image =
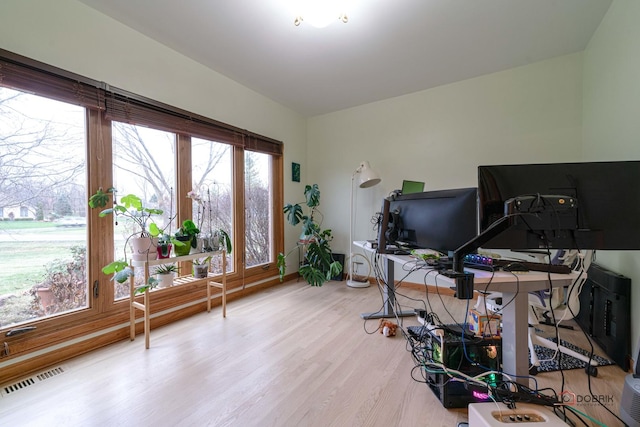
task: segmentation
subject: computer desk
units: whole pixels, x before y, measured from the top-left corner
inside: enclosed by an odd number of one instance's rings
[[[518,383],[529,386],[528,326],[528,293],[541,290],[549,290],[551,282],[554,289],[570,285],[579,277],[579,273],[562,274],[530,271],[522,273],[508,272],[494,272],[471,269],[464,269],[469,272],[474,273],[474,291],[501,292],[504,303],[512,301],[503,307],[502,314],[502,370]],[[380,254],[386,261],[386,276],[389,282],[385,291],[385,306],[382,313],[364,313],[362,318],[394,317],[393,308],[395,298],[394,267],[395,263],[404,264],[416,259],[406,255]],[[455,280],[425,268],[425,281],[428,285],[454,287]],[[353,243],[371,253],[376,251],[365,242],[359,241]],[[404,317],[414,313],[403,312]],[[465,321],[461,318],[460,323]]]

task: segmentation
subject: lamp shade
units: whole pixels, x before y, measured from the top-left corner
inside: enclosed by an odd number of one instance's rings
[[[359,188],[366,188],[374,186],[381,182],[381,178],[370,166],[369,161],[363,161],[357,171],[359,172],[358,183]]]

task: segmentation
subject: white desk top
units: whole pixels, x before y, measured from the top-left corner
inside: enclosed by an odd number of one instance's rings
[[[514,293],[515,292],[526,292],[542,290],[547,290],[551,287],[548,285],[552,282],[554,287],[568,286],[579,277],[579,273],[561,274],[532,271],[526,272],[509,272],[499,271],[493,272],[489,271],[465,268],[465,271],[474,274],[474,287],[477,291],[500,292]],[[428,285],[448,286],[455,286],[455,279],[451,278],[439,273],[425,264],[423,270],[426,276]],[[382,254],[385,257],[399,264],[414,263],[421,263],[415,257],[408,255]],[[354,245],[360,247],[369,252],[375,251],[366,241],[355,241]],[[515,282],[517,289],[513,288]]]

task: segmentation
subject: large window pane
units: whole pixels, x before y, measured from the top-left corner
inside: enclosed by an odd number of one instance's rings
[[[2,327],[88,307],[86,268],[86,205],[85,110],[80,107],[9,89],[0,87],[0,213],[0,306],[0,326]]]
[[[175,191],[176,181],[175,164],[176,134],[118,122],[113,122],[113,162],[114,186],[117,191],[117,198],[133,193],[141,199],[144,207],[163,209],[163,215],[151,218],[158,226],[170,234],[176,231],[176,224],[170,220],[175,216],[176,208]],[[133,234],[140,231],[136,224],[131,221],[120,220],[115,226],[114,238],[115,254],[116,259],[129,258],[129,248],[125,248],[126,239]],[[128,283],[116,285],[115,299],[129,297]]]
[[[223,229],[233,241],[233,219],[234,191],[232,183],[232,149],[230,145],[192,137],[191,147],[192,151],[192,168],[193,190],[201,201],[193,201],[193,207],[194,219],[205,236],[215,234],[217,230]],[[227,273],[235,270],[232,257],[228,257]],[[214,265],[214,272],[221,272],[221,265]],[[219,257],[215,257],[214,262],[219,262]]]
[[[271,208],[273,206],[271,178],[272,174],[271,167],[271,156],[266,154],[248,151],[245,154],[245,260],[247,268],[272,262],[272,248],[273,236]]]

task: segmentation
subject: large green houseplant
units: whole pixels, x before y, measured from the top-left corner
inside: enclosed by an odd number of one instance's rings
[[[298,245],[303,244],[306,249],[299,271],[300,275],[312,286],[322,286],[325,282],[338,275],[342,272],[342,265],[333,259],[330,243],[333,237],[330,229],[322,229],[321,224],[322,214],[318,209],[320,202],[320,191],[317,184],[306,185],[304,190],[305,200],[304,205],[309,208],[306,214],[301,203],[289,204],[284,206],[283,210],[287,220],[292,225],[302,224],[302,232]],[[280,279],[283,280],[286,270],[286,257],[299,247],[297,246],[286,254],[280,253],[277,258],[277,264],[279,271]]]

